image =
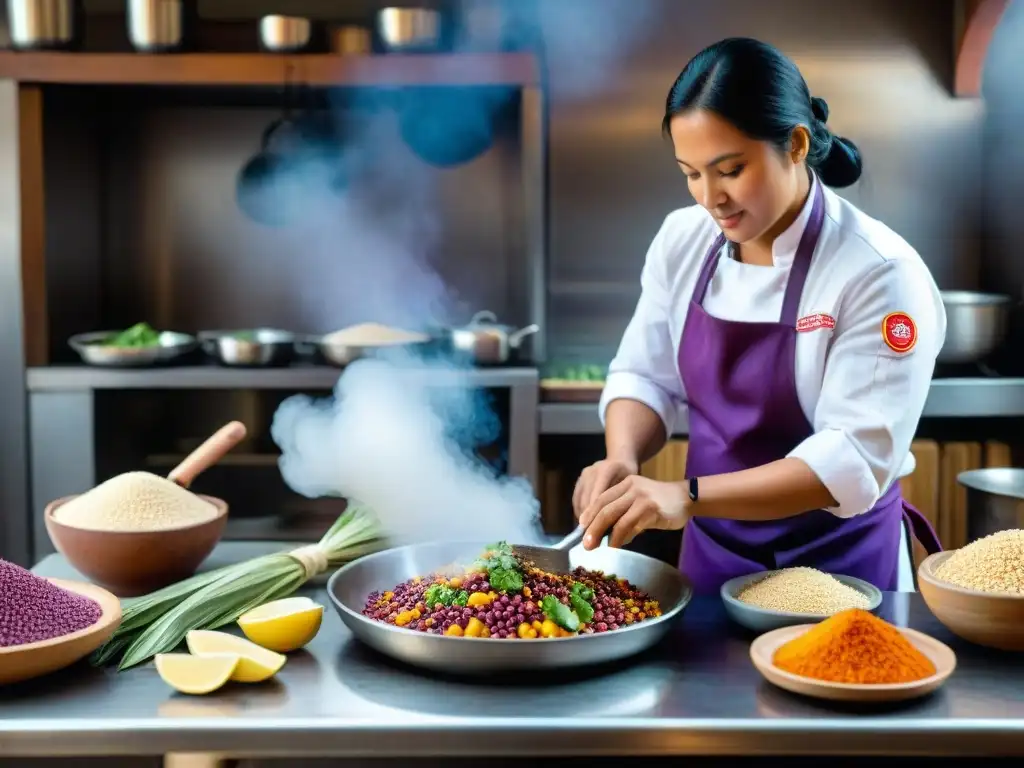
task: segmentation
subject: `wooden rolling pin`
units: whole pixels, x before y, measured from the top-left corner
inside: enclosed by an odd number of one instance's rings
[[[246,437],[247,431],[245,425],[238,421],[232,421],[221,428],[192,452],[168,474],[168,479],[182,487],[187,489],[198,475],[215,464]]]

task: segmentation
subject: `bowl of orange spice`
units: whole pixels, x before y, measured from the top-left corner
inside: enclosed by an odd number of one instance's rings
[[[794,693],[821,699],[854,702],[888,702],[912,699],[935,692],[949,677],[956,667],[956,656],[948,646],[920,632],[906,628],[898,628],[862,609],[850,609],[836,614],[820,623],[786,627],[766,633],[755,639],[750,648],[751,659],[758,670],[770,683]]]

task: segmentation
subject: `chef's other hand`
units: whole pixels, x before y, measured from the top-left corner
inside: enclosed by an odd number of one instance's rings
[[[585,549],[595,549],[610,529],[610,547],[621,547],[633,540],[640,533],[648,529],[678,530],[684,527],[688,518],[688,507],[689,497],[683,483],[657,481],[633,474],[599,495],[584,511],[579,521],[586,529],[583,541]]]
[[[639,468],[636,462],[611,458],[607,458],[587,467],[583,470],[576,484],[572,500],[575,517],[580,520],[583,513],[595,500],[598,496],[627,478],[638,473]]]

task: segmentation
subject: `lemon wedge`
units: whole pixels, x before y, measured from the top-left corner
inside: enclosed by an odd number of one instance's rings
[[[290,597],[270,602],[246,612],[238,620],[238,624],[246,636],[252,641],[265,648],[282,653],[293,651],[303,647],[315,637],[320,628],[324,610],[323,606],[306,597]]]
[[[221,654],[197,656],[182,653],[156,654],[155,665],[159,675],[169,686],[182,693],[197,695],[206,694],[217,690],[230,680],[240,661],[240,656],[232,654]]]
[[[222,632],[205,630],[192,630],[186,634],[186,642],[190,652],[196,656],[222,655],[226,654],[238,656],[238,663],[231,675],[231,679],[237,682],[250,683],[262,682],[274,676],[284,664],[287,657],[261,647],[243,638]]]

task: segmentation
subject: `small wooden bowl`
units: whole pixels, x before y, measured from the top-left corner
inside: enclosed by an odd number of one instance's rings
[[[91,599],[98,603],[102,611],[100,618],[91,626],[64,636],[19,646],[0,648],[0,686],[32,679],[57,671],[73,664],[87,656],[109,639],[120,624],[122,615],[120,601],[111,593],[95,585],[58,579],[47,579],[56,586]]]
[[[810,697],[832,701],[876,703],[904,701],[930,694],[941,686],[956,668],[956,656],[948,646],[920,632],[904,628],[897,628],[914,646],[932,661],[936,668],[936,673],[924,679],[908,683],[886,684],[864,684],[834,683],[796,675],[780,669],[774,665],[773,658],[779,647],[813,628],[813,623],[780,628],[762,635],[754,640],[750,648],[750,656],[756,668],[770,683],[791,692]]]
[[[983,646],[1006,651],[1024,651],[1024,596],[1002,593],[989,593],[963,588],[939,579],[935,574],[937,569],[953,552],[949,551],[932,554],[922,562],[918,571],[919,589],[926,604],[939,621],[952,632],[967,641]]]
[[[95,583],[104,587],[120,597],[132,597],[146,594],[191,576],[219,542],[227,522],[228,504],[224,501],[210,496],[199,496],[217,507],[218,515],[206,522],[174,529],[154,531],[99,531],[72,527],[58,521],[53,514],[60,506],[76,497],[70,496],[56,500],[46,507],[44,521],[51,540],[57,550],[64,555],[72,566]]]

